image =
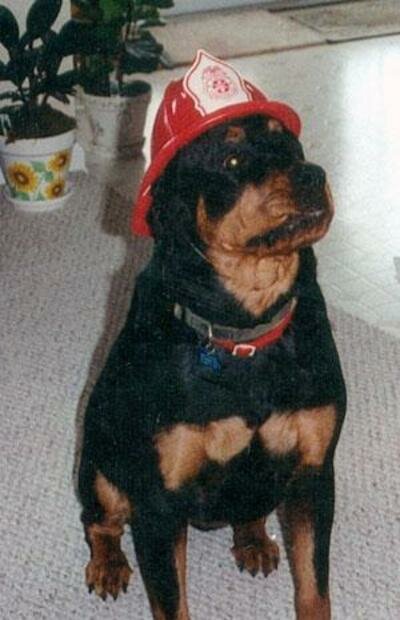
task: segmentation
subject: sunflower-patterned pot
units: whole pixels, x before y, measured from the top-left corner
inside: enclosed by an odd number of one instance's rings
[[[6,143],[5,138],[0,135],[0,165],[7,184],[6,191],[7,199],[17,206],[30,211],[41,211],[61,206],[67,198],[69,191],[67,180],[75,136],[75,131],[71,130],[61,134],[50,137],[38,139],[23,139],[10,143]]]

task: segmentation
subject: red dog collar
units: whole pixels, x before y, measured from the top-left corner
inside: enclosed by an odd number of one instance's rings
[[[279,340],[292,320],[297,303],[297,298],[292,298],[289,302],[288,301],[269,323],[260,324],[253,328],[247,329],[241,329],[215,324],[213,324],[192,312],[189,308],[176,304],[174,307],[174,314],[177,319],[182,320],[190,327],[194,329],[202,338],[206,338],[209,344],[223,349],[235,356],[244,358],[253,356],[257,351],[265,348],[273,344]]]

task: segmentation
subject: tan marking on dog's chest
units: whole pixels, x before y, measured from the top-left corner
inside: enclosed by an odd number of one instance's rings
[[[159,466],[166,488],[170,490],[177,490],[185,483],[193,479],[207,462],[212,461],[222,465],[226,464],[248,446],[254,434],[254,430],[248,428],[240,417],[234,416],[229,418],[212,422],[203,427],[195,425],[181,423],[169,430],[161,432],[155,439],[155,446],[159,456]]]
[[[322,466],[327,451],[333,438],[337,420],[336,409],[332,404],[327,406],[308,409],[302,409],[295,412],[279,413],[274,414],[260,427],[258,434],[261,441],[266,450],[275,456],[283,456],[295,451],[299,453],[301,466]]]

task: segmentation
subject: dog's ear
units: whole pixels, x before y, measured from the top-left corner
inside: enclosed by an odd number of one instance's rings
[[[147,221],[153,233],[155,239],[159,240],[164,237],[171,239],[178,235],[188,235],[195,231],[195,208],[197,197],[194,193],[192,184],[188,184],[183,177],[180,170],[179,155],[169,164],[161,176],[153,186],[152,191],[153,203],[147,217]]]

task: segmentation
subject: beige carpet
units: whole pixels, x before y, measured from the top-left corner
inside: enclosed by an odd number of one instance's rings
[[[105,602],[87,594],[83,581],[83,568],[89,557],[79,521],[79,507],[74,494],[72,478],[76,440],[88,387],[95,380],[107,352],[123,320],[132,289],[134,276],[150,250],[147,242],[130,240],[128,229],[130,202],[78,173],[76,194],[62,210],[36,217],[18,213],[4,203],[0,203],[0,230],[2,301],[0,308],[0,542],[0,616],[2,620],[121,620],[129,618],[151,620],[138,571],[128,593],[116,602]],[[399,342],[364,323],[332,308],[331,312],[349,389],[349,413],[337,454],[337,511],[332,554],[332,591],[335,620],[397,620],[400,616],[399,566],[400,546],[400,475],[399,446],[400,427]],[[285,556],[277,573],[266,580],[239,574],[229,553],[231,542],[229,530],[208,534],[191,532],[189,574],[192,620],[293,620],[292,587]],[[273,517],[270,529],[280,539],[279,529]],[[125,536],[125,546],[133,559],[131,539]]]
[[[363,38],[400,33],[400,0],[361,0],[339,5],[290,11],[286,15],[291,18],[297,23],[310,28],[325,39],[331,42]]]

